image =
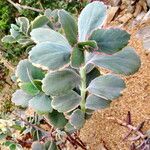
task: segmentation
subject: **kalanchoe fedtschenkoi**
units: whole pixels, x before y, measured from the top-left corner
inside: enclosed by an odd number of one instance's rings
[[[21,89],[16,91],[13,95],[12,100],[17,105],[21,105],[24,107],[31,107],[38,113],[42,114],[51,125],[55,128],[59,128],[67,132],[73,132],[82,128],[85,122],[85,120],[91,116],[93,111],[96,110],[108,107],[112,101],[119,97],[125,87],[125,82],[116,74],[127,75],[131,75],[138,71],[140,64],[140,59],[132,47],[127,46],[130,38],[130,34],[124,30],[115,28],[105,29],[104,30],[103,25],[107,16],[106,13],[107,7],[101,2],[96,1],[87,5],[82,11],[77,21],[69,13],[64,10],[58,10],[57,13],[60,29],[55,30],[55,26],[44,17],[39,17],[31,23],[28,33],[30,33],[30,39],[36,44],[29,53],[28,59],[23,60],[17,65],[16,75]],[[101,67],[110,70],[111,73],[103,75],[100,71]]]

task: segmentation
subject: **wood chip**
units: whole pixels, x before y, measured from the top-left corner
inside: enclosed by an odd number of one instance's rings
[[[137,3],[134,14],[133,15],[135,18],[142,10],[142,6],[138,3]]]
[[[119,7],[110,7],[107,12],[107,15],[106,24],[110,23],[114,18],[119,9]]]
[[[119,22],[124,23],[126,23],[134,16],[130,13],[128,13],[119,18]]]
[[[141,23],[144,23],[148,21],[149,19],[150,21],[150,9],[145,15],[142,20]]]

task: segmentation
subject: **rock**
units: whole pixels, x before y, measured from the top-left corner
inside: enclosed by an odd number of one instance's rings
[[[143,23],[149,20],[150,20],[150,9],[145,15],[142,20],[141,23]]]
[[[132,24],[132,28],[133,27],[138,24],[141,24],[144,17],[146,13],[143,11],[141,13],[137,15],[137,17],[133,20]]]
[[[124,5],[123,3],[120,7],[120,10],[124,10],[126,7],[125,3]]]
[[[107,12],[107,15],[106,24],[110,23],[114,18],[119,9],[119,7],[110,7]]]
[[[142,39],[143,41],[143,47],[150,52],[150,26],[146,26],[148,27],[145,27],[138,31],[136,35],[137,37]]]
[[[133,15],[135,18],[142,10],[142,6],[139,4],[137,4],[135,10],[134,14]]]
[[[150,0],[146,0],[147,2],[148,7],[150,8]]]
[[[136,37],[138,38],[142,38],[143,39],[148,37],[149,35],[150,37],[150,26],[147,26],[143,28],[137,32]]]
[[[147,38],[143,39],[143,47],[149,51],[150,53],[150,36]]]
[[[111,6],[114,6],[115,7],[120,5],[121,4],[121,0],[111,0]]]
[[[147,12],[147,5],[146,0],[139,0],[138,4],[141,5],[142,9],[146,12]]]
[[[139,21],[143,20],[146,14],[143,10],[141,13],[137,15],[136,20]]]
[[[124,23],[126,23],[134,16],[130,13],[128,13],[119,18],[119,22]]]

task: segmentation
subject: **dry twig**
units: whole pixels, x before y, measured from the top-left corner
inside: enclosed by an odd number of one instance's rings
[[[125,136],[123,140],[127,140],[127,139],[132,142],[130,149],[133,150],[150,150],[150,139],[147,134],[142,132],[142,129],[144,125],[145,121],[144,121],[138,125],[136,126],[135,127],[132,123],[131,116],[130,112],[128,112],[127,117],[125,121],[122,121],[122,120],[111,117],[107,118],[111,120],[112,120],[116,123],[129,129],[129,131],[126,136]]]
[[[45,11],[40,9],[35,8],[25,5],[20,5],[19,3],[15,3],[11,0],[6,0],[13,5],[17,10],[18,8],[18,11],[21,11],[22,9],[26,9],[30,10],[41,13],[41,12]]]

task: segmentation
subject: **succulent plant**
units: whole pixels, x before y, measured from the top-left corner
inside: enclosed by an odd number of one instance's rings
[[[107,16],[106,12],[107,8],[103,3],[96,1],[87,5],[82,11],[77,21],[69,13],[64,10],[59,10],[55,11],[55,15],[60,27],[56,31],[56,27],[50,18],[51,12],[47,12],[34,20],[28,28],[28,33],[31,37],[30,38],[35,44],[29,53],[28,59],[22,60],[19,63],[16,70],[16,76],[18,80],[20,89],[15,92],[12,97],[12,101],[17,105],[24,107],[31,107],[38,113],[43,115],[50,124],[54,127],[65,131],[71,133],[82,128],[85,122],[92,114],[96,110],[105,108],[109,106],[111,102],[120,96],[122,91],[125,87],[125,81],[117,75],[131,75],[138,71],[140,64],[139,56],[137,55],[132,47],[127,46],[130,38],[130,34],[124,30],[117,28],[111,28],[107,29],[103,27],[105,20]],[[111,71],[106,74],[102,73],[101,68],[104,68]]]

